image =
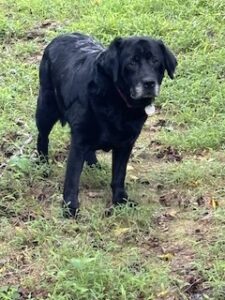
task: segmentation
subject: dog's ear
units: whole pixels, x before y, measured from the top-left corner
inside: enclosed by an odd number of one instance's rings
[[[119,57],[120,49],[122,41],[122,38],[118,37],[114,39],[109,46],[105,51],[103,57],[102,55],[101,63],[100,63],[104,70],[107,74],[109,76],[113,79],[113,82],[117,82],[118,78],[119,66]]]
[[[159,42],[159,43],[163,53],[164,57],[165,66],[168,74],[171,79],[175,78],[174,77],[175,70],[177,65],[177,60],[173,53],[168,49],[160,39]]]

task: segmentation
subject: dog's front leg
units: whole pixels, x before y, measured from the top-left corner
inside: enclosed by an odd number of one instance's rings
[[[75,217],[78,212],[79,206],[79,202],[78,197],[80,177],[83,167],[86,151],[85,147],[81,147],[81,146],[76,144],[75,140],[76,139],[72,136],[69,156],[67,164],[66,174],[65,179],[63,196],[64,200],[63,204],[64,210],[64,216],[67,217]]]
[[[128,196],[125,190],[124,181],[125,181],[126,173],[126,169],[130,154],[133,147],[133,144],[122,148],[119,148],[113,149],[112,162],[112,181],[111,185],[113,196],[112,200],[113,204],[117,205],[119,204],[126,203],[128,198]]]

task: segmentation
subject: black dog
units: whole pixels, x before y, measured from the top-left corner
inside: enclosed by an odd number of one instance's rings
[[[113,196],[112,201],[114,205],[128,202],[128,198],[124,185],[128,160],[135,142],[147,117],[146,110],[159,93],[160,84],[163,80],[165,69],[172,80],[177,63],[176,59],[169,49],[161,41],[143,37],[117,38],[106,49],[90,37],[79,33],[56,37],[46,48],[40,66],[40,87],[36,115],[36,121],[39,132],[37,146],[39,154],[47,160],[48,152],[48,137],[54,124],[59,120],[63,125],[68,122],[71,129],[71,142],[64,187],[64,204],[69,210],[69,214],[74,216],[79,206],[78,195],[80,174],[85,160],[89,166],[97,163],[95,151],[99,149],[106,151],[112,150],[112,181],[111,185]]]

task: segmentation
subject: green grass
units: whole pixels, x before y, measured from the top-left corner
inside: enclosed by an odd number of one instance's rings
[[[225,2],[221,0],[210,1],[150,0],[139,1],[117,0],[109,1],[103,0],[81,1],[48,0],[2,0],[0,4],[0,65],[0,225],[0,299],[7,300],[32,299],[52,299],[57,300],[84,299],[138,299],[211,299],[224,300],[224,231],[225,123],[225,46]],[[147,35],[162,39],[175,53],[179,62],[174,82],[166,77],[157,103],[161,108],[160,113],[148,121],[134,151],[128,172],[127,185],[130,196],[141,204],[136,210],[130,208],[116,209],[110,218],[104,217],[104,210],[111,197],[110,187],[111,161],[109,154],[100,155],[101,169],[85,168],[81,180],[81,191],[82,211],[78,221],[62,219],[61,198],[69,139],[69,128],[55,127],[51,136],[49,167],[36,164],[36,140],[37,134],[34,117],[38,85],[38,65],[44,48],[50,40],[60,33],[79,31],[93,35],[106,45],[116,36]],[[182,162],[173,162],[169,156],[157,158],[158,151],[166,151],[168,146],[178,151],[182,158]],[[161,119],[165,120],[166,126],[161,128],[153,126]],[[50,177],[43,178],[46,171]]]

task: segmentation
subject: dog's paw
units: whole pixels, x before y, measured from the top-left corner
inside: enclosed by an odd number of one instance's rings
[[[117,209],[122,209],[126,206],[130,208],[134,208],[137,207],[138,203],[132,200],[128,199],[123,199],[123,201],[117,202],[115,202],[110,206],[105,209],[104,214],[107,218],[108,217],[112,216],[116,208]]]
[[[38,154],[36,161],[37,164],[39,165],[44,164],[48,164],[49,163],[48,159],[48,155]]]
[[[128,205],[126,206],[133,208],[131,207],[135,207],[139,204],[133,200],[125,198],[122,199],[118,201],[113,201],[113,205],[115,206],[119,206],[123,207],[124,205]]]
[[[108,207],[104,210],[104,215],[105,217],[109,217],[113,215],[115,208],[115,207],[116,206],[112,205]]]
[[[79,207],[75,208],[76,207],[71,207],[67,205],[63,204],[63,217],[68,219],[69,218],[77,218],[79,215]]]
[[[39,156],[35,161],[36,166],[37,164],[38,169],[40,169],[42,173],[43,178],[48,178],[50,174],[51,170],[49,165],[48,158],[44,156]]]

